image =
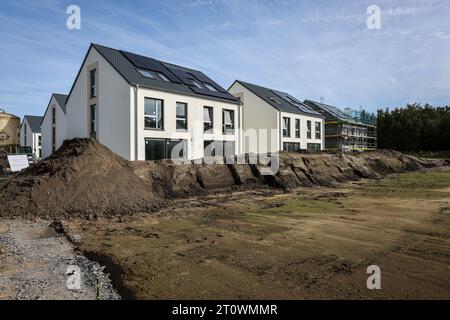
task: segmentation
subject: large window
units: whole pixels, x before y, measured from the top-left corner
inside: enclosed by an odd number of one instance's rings
[[[97,88],[96,69],[90,71],[90,94],[91,98],[95,98],[97,95]]]
[[[233,141],[204,141],[204,157],[233,157],[235,154],[235,142]]]
[[[312,137],[312,122],[308,120],[307,123],[307,139],[311,139]]]
[[[214,122],[213,112],[213,108],[211,107],[204,107],[204,132],[212,132],[214,128],[213,122]]]
[[[283,117],[283,137],[290,137],[290,118],[286,117]]]
[[[309,143],[307,145],[307,149],[309,150],[313,150],[317,151],[321,150],[321,144]]]
[[[95,104],[90,106],[90,138],[93,139],[97,139],[97,108]]]
[[[296,138],[300,138],[301,137],[300,130],[300,119],[295,119],[295,136]]]
[[[164,128],[163,100],[154,99],[150,98],[145,98],[145,111],[144,118],[145,124],[144,124],[146,129],[154,129],[163,130]]]
[[[186,140],[155,139],[145,139],[145,157],[146,161],[152,161],[166,159],[170,159],[174,160],[179,159],[185,159],[187,152],[187,145]]]
[[[177,102],[176,107],[176,129],[181,131],[185,131],[188,129],[187,118],[187,104],[185,103]]]
[[[296,152],[300,150],[300,144],[298,143],[285,142],[284,144],[283,142],[283,151],[290,152]]]
[[[223,134],[227,135],[228,134],[234,134],[234,111],[232,110],[223,109],[222,114],[222,118]]]
[[[317,139],[321,139],[321,124],[320,122],[316,122],[315,125],[315,138]]]

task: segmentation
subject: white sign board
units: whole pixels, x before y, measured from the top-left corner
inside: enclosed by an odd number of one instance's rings
[[[28,155],[8,155],[7,158],[12,172],[18,172],[24,169],[29,167]]]

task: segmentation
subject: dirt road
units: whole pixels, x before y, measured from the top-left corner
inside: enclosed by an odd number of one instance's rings
[[[49,227],[49,223],[44,221],[32,222],[5,220],[0,220],[0,299],[37,300],[76,300],[117,299],[121,298],[112,287],[110,279],[102,271],[102,267],[97,263],[90,261],[74,251],[74,246],[63,236],[57,234],[53,228]],[[79,287],[75,282],[69,282],[69,288],[66,284],[71,274],[77,276],[78,269],[80,277]],[[97,282],[99,286],[97,291]],[[72,269],[68,270],[71,265]]]
[[[311,299],[336,299],[389,298],[396,299],[425,298],[450,299],[450,170],[442,170],[395,175],[379,181],[365,181],[342,185],[338,188],[300,188],[287,194],[264,191],[223,194],[178,201],[174,207],[155,214],[117,220],[75,221],[68,223],[69,232],[81,236],[80,248],[115,268],[116,276],[121,273],[120,291],[127,297],[154,299],[170,298],[191,299]],[[381,268],[382,290],[368,290],[366,268],[374,264]]]

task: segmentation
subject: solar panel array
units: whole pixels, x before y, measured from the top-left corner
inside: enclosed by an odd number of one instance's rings
[[[206,76],[202,72],[162,62],[155,59],[135,54],[129,52],[121,51],[122,54],[137,68],[160,73],[166,76],[172,83],[184,84],[190,87],[190,88],[194,93],[216,97],[223,98],[230,98],[230,94],[226,90]],[[193,83],[196,82],[201,85],[208,84],[214,88],[219,92],[215,92],[205,88],[199,88]]]
[[[279,91],[275,90],[271,90],[271,91],[284,100],[292,105],[296,107],[301,111],[305,113],[313,114],[317,115],[321,115],[320,113],[307,106],[302,102],[294,97],[286,93]]]

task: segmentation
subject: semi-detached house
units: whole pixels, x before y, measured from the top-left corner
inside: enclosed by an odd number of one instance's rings
[[[124,158],[132,161],[139,160],[152,160],[171,158],[172,152],[177,145],[176,157],[188,159],[197,159],[211,155],[234,155],[240,152],[239,137],[240,101],[200,71],[176,65],[140,55],[95,44],[91,44],[66,101],[66,138],[93,138]],[[209,150],[211,154],[204,155],[205,146]]]
[[[41,158],[41,129],[40,124],[43,117],[35,116],[25,115],[20,127],[20,147],[27,147],[31,148],[33,155],[37,158]]]
[[[51,97],[41,122],[42,142],[42,158],[45,158],[49,156],[61,146],[66,138],[66,105],[67,95],[54,93]]]
[[[293,96],[287,93],[241,81],[236,80],[228,90],[232,94],[240,98],[242,105],[242,142],[244,153],[259,153],[286,151],[297,151],[302,149],[317,150],[322,150],[324,147],[324,118],[322,114],[309,107]]]

